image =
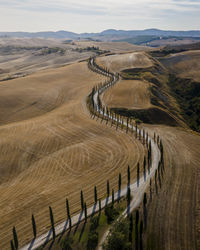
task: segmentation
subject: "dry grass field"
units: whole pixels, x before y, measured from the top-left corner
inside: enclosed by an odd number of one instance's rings
[[[25,76],[38,71],[46,69],[51,68],[59,67],[83,60],[95,55],[94,51],[87,50],[88,47],[97,47],[101,50],[111,51],[111,53],[133,51],[139,51],[144,50],[148,51],[151,49],[149,47],[139,46],[123,42],[93,42],[85,40],[76,42],[70,42],[63,39],[53,39],[31,38],[16,38],[0,37],[0,81]],[[51,51],[47,51],[49,47]]]
[[[161,60],[164,64],[164,65],[177,74],[178,77],[185,78],[191,78],[196,81],[200,81],[200,50],[194,50],[190,51],[187,51],[173,54],[173,55],[168,56],[165,58]]]
[[[0,249],[9,249],[9,243],[12,238],[12,226],[16,225],[20,247],[32,239],[31,215],[34,213],[39,234],[50,229],[50,223],[48,206],[52,206],[56,223],[63,221],[66,217],[65,204],[65,199],[69,198],[71,213],[78,213],[80,209],[80,190],[82,190],[89,207],[93,202],[93,189],[96,184],[99,198],[105,196],[106,190],[106,182],[109,178],[111,187],[117,189],[118,181],[118,174],[122,172],[122,183],[126,183],[127,166],[130,165],[132,180],[136,177],[136,162],[142,162],[144,155],[144,148],[132,135],[116,129],[102,121],[91,118],[86,106],[86,99],[93,86],[106,79],[101,76],[90,71],[85,61],[58,68],[46,69],[22,78],[6,81],[0,83],[0,207]],[[161,125],[153,125],[141,124],[150,134],[155,131],[163,139],[166,167],[161,189],[153,197],[152,203],[148,205],[148,220],[147,241],[149,249],[178,249],[182,250],[200,248],[200,185],[199,181],[200,173],[199,160],[200,136],[184,128]],[[153,84],[143,80],[121,80],[103,95],[103,102],[111,108],[144,109],[155,107],[151,104],[149,87]],[[97,63],[102,66],[118,72],[131,68],[147,68],[152,67],[154,62],[145,52],[134,52],[130,53],[97,57]],[[168,56],[163,61],[169,68],[172,64],[175,70],[185,77],[193,76],[195,80],[199,78],[199,52],[184,52]],[[93,46],[91,42],[77,42],[76,46]],[[101,43],[101,49],[108,49],[112,47],[112,43]],[[114,42],[113,52],[122,52],[118,44]],[[191,60],[190,53],[195,53]],[[128,52],[132,48],[126,47]]]
[[[166,163],[165,173],[161,189],[159,188],[157,196],[154,192],[153,200],[148,207],[148,226],[147,237],[148,249],[162,250],[169,250],[173,249],[180,250],[185,250],[189,249],[193,250],[200,249],[200,184],[199,180],[200,176],[200,167],[199,163],[200,159],[199,151],[200,147],[200,136],[184,130],[183,129],[164,126],[148,126],[145,128],[155,131],[160,135],[163,141],[165,152],[165,165]]]
[[[98,47],[102,50],[107,50],[113,53],[125,52],[134,51],[148,51],[152,50],[150,47],[134,45],[127,42],[105,42],[87,41],[76,41],[75,44],[80,47],[86,47],[91,46]]]
[[[153,106],[150,102],[150,98],[149,83],[144,81],[136,80],[121,80],[114,88],[108,89],[104,95],[103,99],[107,106],[111,108],[124,108],[133,109],[148,108]]]
[[[116,130],[103,122],[91,119],[86,106],[86,98],[93,86],[103,80],[102,77],[88,70],[86,62],[82,62],[55,69],[50,69],[33,74],[29,76],[0,83],[0,114],[1,119],[0,134],[0,237],[0,249],[8,249],[12,235],[12,226],[16,226],[20,246],[32,239],[31,213],[35,215],[38,233],[46,232],[50,227],[48,205],[52,206],[56,224],[66,218],[65,199],[69,198],[71,213],[77,213],[80,209],[80,190],[83,190],[88,206],[93,203],[93,189],[96,184],[99,197],[103,197],[106,192],[106,180],[109,179],[111,187],[116,189],[118,184],[118,173],[122,172],[123,183],[125,184],[128,163],[131,168],[132,181],[136,173],[135,168],[138,161],[142,161],[144,153],[143,146],[132,136]]]
[[[87,51],[81,53],[74,50],[78,47],[69,43],[64,43],[64,40],[48,39],[41,39],[37,38],[33,39],[27,38],[0,38],[0,80],[6,80],[19,77],[25,76],[34,72],[45,69],[58,67],[82,60],[86,59],[94,54]]]

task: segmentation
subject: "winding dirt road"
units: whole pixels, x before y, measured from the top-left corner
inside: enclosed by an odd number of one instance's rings
[[[148,140],[151,141],[152,153],[152,164],[150,170],[150,174],[149,172],[144,180],[144,176],[141,177],[139,181],[139,187],[136,181],[130,185],[131,193],[133,198],[131,202],[129,207],[123,212],[123,216],[126,216],[128,212],[130,212],[138,206],[142,200],[145,191],[149,184],[149,180],[153,177],[156,170],[158,166],[160,159],[160,151],[157,145],[152,138],[148,137]],[[119,79],[118,75],[112,73],[108,73],[97,68],[96,67],[95,71],[100,74],[110,77],[112,80],[110,81],[104,86],[94,93],[93,99],[96,110],[98,112],[102,115],[107,119],[112,119],[116,121],[117,119],[110,116],[103,112],[103,110],[99,107],[98,102],[98,95],[102,94],[108,88],[115,84]],[[47,242],[52,238],[52,232],[51,230],[38,237],[34,240],[20,249],[25,250],[35,249],[41,246]],[[69,226],[68,219],[55,227],[56,235],[60,234],[67,230]],[[75,225],[84,219],[84,215],[81,211],[81,213],[76,215],[71,218],[73,227]],[[88,216],[92,215],[95,211],[96,213],[99,209],[99,204],[94,204],[94,206],[89,207],[87,211]],[[105,207],[105,205],[110,204],[112,200],[111,196],[101,201],[101,208]],[[127,186],[120,191],[120,197],[126,196],[127,192]],[[109,231],[106,231],[102,239],[101,240],[100,245],[105,239]],[[115,200],[119,199],[119,194],[117,191],[115,194]],[[94,68],[94,59],[91,59],[91,64]],[[135,130],[136,132],[136,128],[129,125],[129,128]],[[121,125],[124,122],[121,120],[118,121]],[[138,135],[139,133],[138,129],[137,131]],[[101,245],[100,248],[101,250]]]

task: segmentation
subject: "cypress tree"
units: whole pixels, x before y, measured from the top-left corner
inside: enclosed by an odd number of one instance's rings
[[[150,154],[152,150],[151,143],[151,139],[149,142],[149,148]]]
[[[118,189],[120,192],[121,188],[121,173],[119,174],[118,183]]]
[[[148,148],[148,131],[146,134],[146,144]]]
[[[49,206],[50,219],[51,223],[52,230],[53,234],[53,240],[55,240],[55,232],[54,221],[53,212],[51,206]]]
[[[129,119],[127,117],[127,122],[126,133],[128,133],[128,127]]]
[[[159,134],[157,137],[157,144],[159,147]]]
[[[160,145],[161,159],[162,164],[163,162],[163,154],[164,156],[163,151],[163,147],[162,140],[160,140]]]
[[[81,209],[83,212],[84,208],[84,204],[83,191],[81,189]]]
[[[85,217],[85,221],[87,221],[87,205],[85,201],[84,209]]]
[[[130,204],[131,196],[130,186],[129,188],[128,186],[127,193],[127,200],[128,206]]]
[[[97,189],[95,185],[94,190],[94,199],[96,205],[97,202]]]
[[[107,197],[109,197],[110,193],[109,180],[107,180]]]
[[[144,174],[144,181],[146,181],[146,156],[144,156],[143,168]]]
[[[152,190],[151,177],[150,180],[150,201],[152,201]]]
[[[157,170],[156,168],[155,177],[155,184],[156,194],[157,192]]]
[[[18,248],[18,238],[17,233],[14,225],[13,230],[13,236],[15,248],[17,250]]]
[[[15,250],[13,242],[13,240],[10,241],[11,249],[11,250]]]
[[[135,133],[135,138],[137,138],[137,124],[136,122]]]
[[[152,155],[151,151],[152,153],[151,141],[150,139],[149,143],[148,154],[148,165],[151,166],[152,159]]]
[[[137,185],[139,188],[139,184],[140,174],[140,167],[138,162],[137,167]]]
[[[145,144],[145,130],[143,128],[143,144]]]
[[[32,213],[32,225],[34,238],[36,238],[37,230],[36,229],[36,225],[34,216]]]
[[[69,203],[68,199],[66,199],[66,204],[67,216],[68,220],[70,218],[70,214]]]
[[[141,140],[141,130],[139,128],[139,140]]]
[[[128,165],[127,173],[128,185],[129,187],[130,183],[130,166]]]

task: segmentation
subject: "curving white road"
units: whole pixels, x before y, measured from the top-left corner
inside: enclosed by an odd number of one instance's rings
[[[152,138],[148,137],[148,140],[151,141],[152,155],[152,164],[150,169],[150,173],[147,173],[145,181],[143,175],[139,180],[139,186],[137,186],[137,182],[132,183],[130,186],[131,194],[133,198],[131,202],[129,207],[123,212],[122,216],[126,216],[129,212],[133,211],[137,207],[138,207],[141,202],[143,198],[143,194],[149,185],[150,178],[152,178],[158,166],[160,159],[160,151],[157,145]],[[95,71],[100,74],[102,74],[106,76],[111,77],[111,81],[94,93],[93,99],[94,103],[94,107],[98,113],[102,115],[107,119],[112,119],[117,122],[117,119],[107,115],[107,113],[102,111],[98,105],[98,95],[102,94],[105,90],[115,84],[119,80],[119,76],[117,74],[107,73],[101,69],[95,68]],[[43,245],[49,241],[52,237],[52,231],[50,230],[33,240],[28,244],[22,247],[21,250],[28,250],[35,249]],[[56,236],[57,235],[64,233],[69,227],[68,219],[55,227]],[[84,220],[84,213],[81,213],[71,217],[72,225],[73,226],[77,225],[80,221]],[[99,202],[93,206],[87,209],[88,217],[99,210]],[[113,201],[111,196],[101,201],[101,208],[105,207],[105,206]],[[102,244],[105,240],[109,233],[108,229],[104,234],[99,244],[98,250],[102,249]],[[120,197],[126,196],[127,192],[127,188],[123,188],[120,193]],[[119,197],[119,192],[116,192],[114,196],[116,201]],[[92,67],[95,67],[93,57],[90,61]],[[129,125],[130,129],[136,130],[136,128]],[[118,120],[118,124],[122,124],[122,120]],[[136,132],[139,133],[139,131]],[[145,136],[146,138],[146,133]]]

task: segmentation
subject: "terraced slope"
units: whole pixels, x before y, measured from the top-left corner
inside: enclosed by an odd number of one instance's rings
[[[1,120],[0,133],[0,210],[0,249],[8,249],[12,235],[12,226],[16,225],[20,247],[32,239],[31,213],[35,215],[38,233],[46,232],[50,227],[48,205],[52,206],[56,224],[66,218],[65,205],[65,199],[69,198],[72,215],[80,211],[80,190],[82,189],[88,206],[93,203],[93,188],[96,184],[99,197],[104,197],[106,190],[106,180],[110,180],[111,188],[115,188],[118,184],[117,176],[121,171],[123,183],[126,177],[127,165],[130,164],[132,179],[136,173],[135,168],[138,161],[142,161],[144,150],[141,144],[131,136],[118,132],[114,129],[108,128],[105,123],[91,119],[86,107],[86,98],[92,87],[104,78],[88,70],[86,63],[78,63],[64,68],[48,70],[20,79],[5,82],[1,84],[1,96],[5,101],[4,105],[0,105]]]

